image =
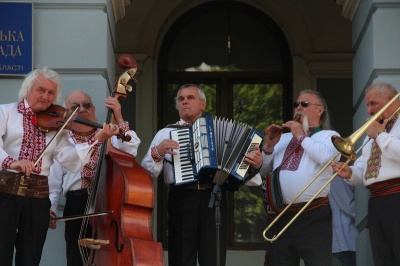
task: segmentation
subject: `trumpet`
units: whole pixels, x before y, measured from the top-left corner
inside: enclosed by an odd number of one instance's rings
[[[400,92],[394,97],[380,110],[360,128],[348,137],[346,138],[342,138],[338,136],[332,136],[331,140],[334,146],[338,151],[338,153],[332,157],[332,158],[313,178],[296,196],[278,215],[268,226],[263,232],[263,236],[265,240],[272,243],[278,239],[286,230],[311,203],[333,180],[344,167],[357,158],[357,154],[367,142],[356,151],[354,149],[354,145],[357,141],[365,132],[372,123],[380,117],[382,113],[386,111],[395,100],[397,100],[400,95]],[[280,218],[305,191],[319,177],[322,173],[340,154],[347,159],[336,173],[330,177],[327,181],[314,195],[283,228],[283,229],[271,238],[267,238],[267,233],[271,228]],[[389,120],[399,111],[400,111],[400,107],[399,107],[390,115]]]

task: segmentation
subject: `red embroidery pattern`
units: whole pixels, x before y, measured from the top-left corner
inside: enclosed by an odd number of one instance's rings
[[[93,147],[91,156],[89,161],[83,168],[81,172],[81,176],[82,182],[81,187],[82,189],[87,188],[91,185],[97,166],[99,160],[101,143],[98,143]],[[70,137],[76,142],[74,143],[82,143],[86,142],[93,143],[94,136],[97,131],[87,136],[81,136],[76,134],[72,132],[69,133]]]
[[[189,123],[185,122],[182,124],[179,123],[182,121],[177,121],[175,124],[175,125],[182,126],[182,127],[192,125]]]
[[[302,136],[298,139],[294,138],[292,138],[288,146],[285,151],[284,158],[281,165],[281,170],[285,170],[296,171],[298,168],[302,157],[304,153],[304,150],[301,145],[306,136]],[[319,127],[309,127],[309,129],[307,132],[309,137],[318,132],[321,130]]]
[[[292,138],[285,152],[284,156],[284,160],[281,166],[281,170],[284,170],[295,171],[298,169],[304,150],[301,146],[296,138]]]
[[[15,161],[16,161],[15,159],[10,156],[8,156],[3,160],[2,167],[4,169],[8,169],[10,168],[10,164]]]
[[[162,161],[164,157],[163,157],[158,154],[156,146],[155,146],[151,148],[151,155],[152,159],[156,162],[158,162]]]
[[[34,163],[46,146],[46,139],[45,134],[38,129],[33,123],[36,119],[36,115],[31,108],[25,108],[24,100],[18,103],[18,112],[23,114],[23,130],[24,134],[18,160],[28,160]],[[41,158],[33,170],[33,173],[40,174],[41,170],[42,162]]]

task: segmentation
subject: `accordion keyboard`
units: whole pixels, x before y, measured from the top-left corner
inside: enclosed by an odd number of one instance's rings
[[[189,132],[189,128],[182,128],[182,129],[171,131],[171,138],[179,143],[179,149],[176,155],[173,156],[173,162],[175,170],[175,184],[181,184],[189,182],[194,181],[194,173],[192,164],[193,158],[191,146],[191,138]]]

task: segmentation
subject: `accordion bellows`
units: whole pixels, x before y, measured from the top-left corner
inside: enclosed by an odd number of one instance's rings
[[[176,155],[173,156],[174,172],[174,181],[175,185],[179,185],[191,183],[219,183],[222,187],[232,191],[235,191],[252,177],[248,173],[251,166],[244,159],[246,154],[261,146],[264,135],[261,132],[243,123],[223,118],[214,117],[208,115],[198,118],[192,125],[170,131],[170,137],[179,143],[180,147]]]

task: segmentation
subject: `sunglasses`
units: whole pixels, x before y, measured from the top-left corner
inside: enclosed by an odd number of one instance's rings
[[[297,101],[296,102],[295,101],[293,105],[295,109],[296,108],[300,105],[304,108],[308,106],[308,105],[312,105],[323,106],[320,104],[310,103],[306,101],[300,101],[302,102]]]
[[[87,110],[93,107],[93,104],[88,102],[85,102],[78,104],[79,103],[72,105],[71,109],[74,110],[78,107],[82,107]]]

